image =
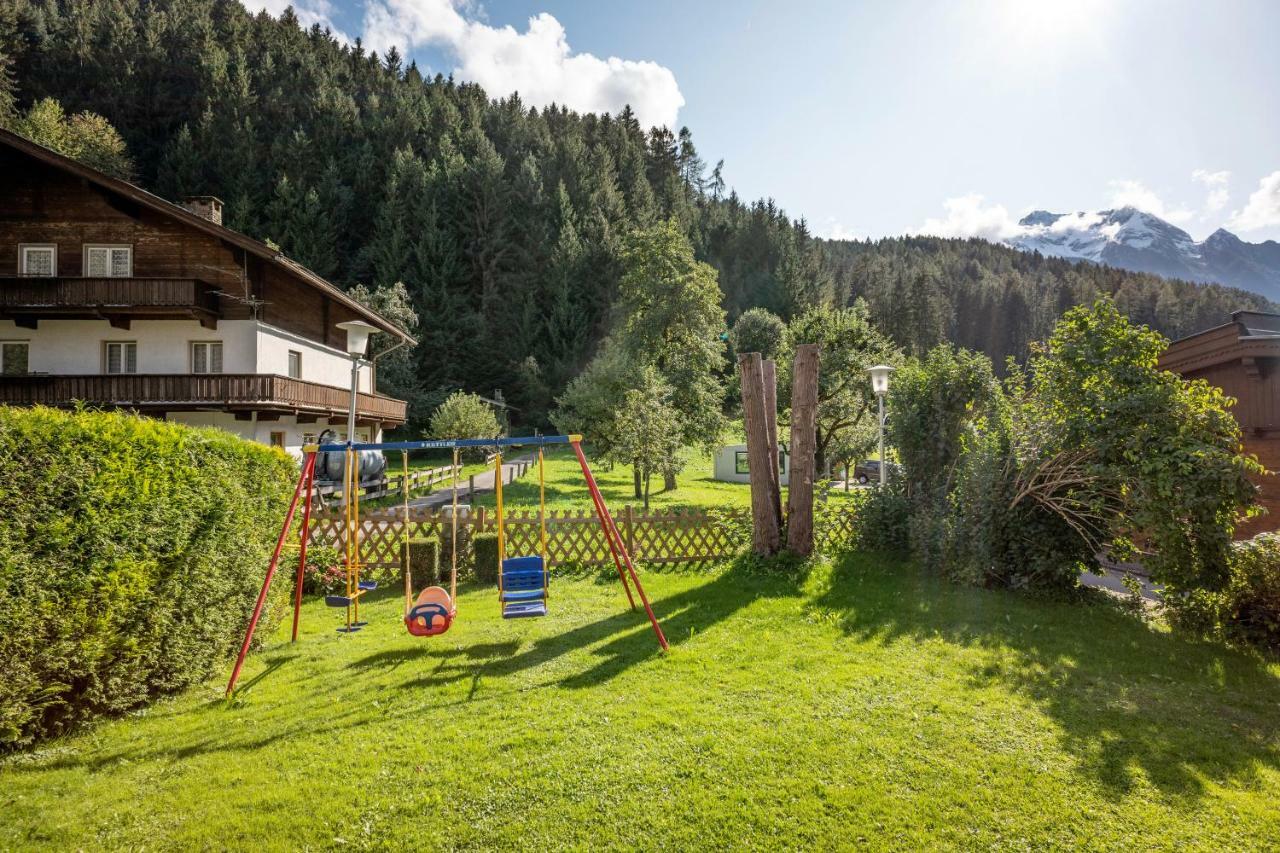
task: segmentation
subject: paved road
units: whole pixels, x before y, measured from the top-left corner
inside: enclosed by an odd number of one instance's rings
[[[409,506],[415,508],[422,507],[434,509],[451,505],[453,497],[453,488],[446,488],[426,496],[409,500]],[[521,455],[504,461],[502,467],[502,481],[504,485],[510,484],[517,477],[521,467],[536,462],[536,457],[532,455]],[[475,494],[481,494],[494,491],[495,472],[490,469],[474,476]],[[457,491],[459,503],[468,502],[471,496],[468,479],[460,479]]]

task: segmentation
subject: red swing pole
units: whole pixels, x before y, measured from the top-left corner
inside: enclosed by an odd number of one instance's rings
[[[296,486],[262,586],[256,601],[249,625],[226,689],[227,698],[231,696],[250,646],[252,638],[261,615],[265,600],[276,570],[283,547],[288,535],[304,482],[313,470],[315,462],[314,452],[304,465]]]
[[[300,539],[300,554],[295,583],[294,607],[291,638],[291,642],[297,642],[305,567],[309,535],[309,526],[314,485],[314,471],[316,456],[316,451],[310,451],[304,465],[304,469],[306,477],[305,500]]]
[[[666,652],[669,648],[668,642],[654,613],[635,570],[631,556],[620,537],[612,517],[608,511],[596,482],[590,470],[579,441],[570,439],[598,512],[606,537],[611,543],[611,551],[615,542],[622,556],[631,579],[640,597],[662,650]]]
[[[572,443],[583,471],[597,515],[600,520],[610,553],[632,610],[637,608],[625,575],[622,562],[613,538],[605,521],[607,510],[586,462],[585,458],[576,441]]]

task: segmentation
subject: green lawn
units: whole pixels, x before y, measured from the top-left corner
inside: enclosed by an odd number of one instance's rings
[[[492,590],[466,587],[455,628],[438,639],[412,639],[399,625],[400,600],[389,592],[366,609],[372,624],[354,637],[334,633],[339,614],[309,602],[299,645],[275,641],[247,663],[243,690],[234,705],[221,700],[223,676],[168,702],[0,762],[0,848],[501,848],[918,848],[1274,849],[1280,836],[1280,667],[1236,652],[1171,636],[1106,606],[1048,603],[1006,593],[955,588],[893,559],[860,554],[799,582],[733,567],[713,572],[646,573],[645,580],[674,648],[662,656],[643,617],[628,611],[615,577],[557,578],[550,618],[503,623]]]
[[[661,477],[655,477],[651,484],[650,507],[654,510],[721,507],[730,508],[750,507],[750,485],[713,480],[712,458],[694,449],[685,449],[685,470],[677,477],[677,490],[663,493]],[[545,456],[546,500],[549,509],[590,509],[591,503],[579,464],[571,449],[561,447],[548,451]],[[589,446],[586,450],[589,463],[608,506],[615,512],[628,504],[638,509],[644,504],[634,497],[633,470],[630,465],[616,465],[611,470],[598,460],[592,459]],[[538,504],[538,477],[536,463],[518,480],[504,487],[505,506],[522,509],[536,509]],[[495,496],[489,492],[478,497],[473,503],[491,508],[495,506]],[[831,490],[831,500],[845,500],[848,496],[837,490]],[[787,497],[783,488],[783,501]]]

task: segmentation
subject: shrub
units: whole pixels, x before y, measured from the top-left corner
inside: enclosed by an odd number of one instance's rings
[[[333,547],[311,544],[307,550],[307,559],[303,576],[303,593],[310,595],[323,595],[332,594],[345,590],[346,578],[344,555]],[[283,560],[281,570],[295,571],[298,557],[298,550],[295,545],[290,552],[292,558]]]
[[[495,437],[501,434],[502,428],[492,406],[484,401],[479,395],[458,391],[449,396],[432,414],[430,422],[429,438],[442,439],[454,439],[486,437]],[[469,458],[483,458],[487,448],[480,447],[463,450],[463,454]]]
[[[909,544],[908,532],[910,515],[910,505],[900,483],[891,481],[889,485],[861,491],[857,506],[854,524],[853,544],[861,550],[906,551]]]
[[[1223,591],[1197,590],[1166,596],[1166,605],[1171,616],[1180,626],[1200,633],[1226,637],[1280,650],[1280,533],[1263,533],[1249,540],[1233,543],[1230,561],[1230,580]]]
[[[476,579],[485,583],[496,583],[498,567],[498,538],[496,533],[480,533],[472,536],[472,552]]]
[[[204,679],[237,649],[262,580],[296,476],[296,464],[284,453],[214,429],[196,429],[129,414],[0,408],[0,467],[5,473],[0,495],[0,696],[0,743],[11,748],[62,732],[95,715],[117,713]],[[277,583],[257,636],[269,636],[288,606],[291,584]]]
[[[409,561],[412,584],[415,591],[440,583],[442,580],[440,572],[440,560],[441,542],[438,536],[410,538],[407,542],[402,542],[400,547],[401,573],[406,559]]]

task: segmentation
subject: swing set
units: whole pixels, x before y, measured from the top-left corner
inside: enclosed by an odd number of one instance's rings
[[[460,449],[498,447],[494,462],[499,602],[503,619],[543,617],[548,613],[550,575],[545,505],[544,446],[570,444],[580,466],[614,565],[633,611],[637,609],[631,586],[635,587],[662,651],[669,646],[640,582],[632,559],[582,451],[580,435],[523,437],[437,440],[378,443],[341,443],[305,446],[302,468],[225,694],[231,697],[246,658],[299,503],[303,499],[298,567],[296,572],[291,642],[297,642],[307,550],[311,532],[311,512],[317,456],[321,453],[343,453],[343,544],[345,588],[341,594],[326,595],[326,605],[346,609],[345,623],[336,630],[350,635],[368,624],[360,619],[360,599],[378,586],[376,581],[362,579],[359,454],[363,451],[402,451],[402,518],[404,591],[405,595],[404,623],[411,636],[428,637],[446,633],[457,617],[457,547],[450,547],[450,589],[429,585],[414,597],[408,544],[409,516],[408,453],[413,450],[452,449],[451,542],[457,543]],[[503,504],[502,447],[537,447],[539,482],[539,554],[507,557]]]

